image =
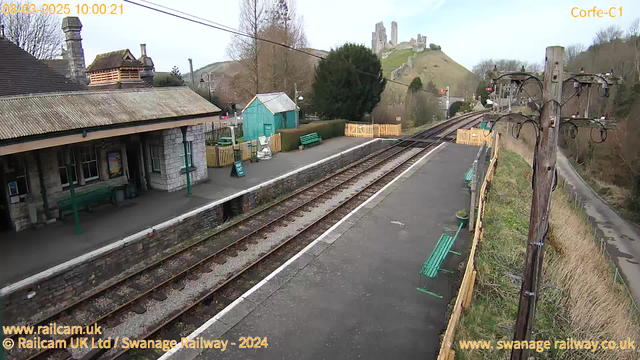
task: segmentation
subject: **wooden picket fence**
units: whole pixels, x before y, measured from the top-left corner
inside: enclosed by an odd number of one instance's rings
[[[451,349],[456,327],[460,319],[463,310],[467,310],[470,305],[476,277],[475,262],[475,257],[478,244],[482,239],[483,235],[483,222],[485,203],[488,191],[488,184],[492,179],[496,168],[499,149],[500,134],[497,134],[492,157],[484,180],[479,195],[478,207],[473,240],[465,271],[448,325],[442,341],[437,360],[453,360],[455,357],[455,352]]]
[[[456,144],[462,144],[476,146],[481,146],[486,140],[487,146],[491,146],[492,137],[490,131],[485,129],[472,128],[468,130],[462,129],[458,129],[456,135]]]
[[[206,146],[207,167],[223,167],[232,165],[234,161],[234,146],[227,146],[221,147],[217,146]],[[242,149],[242,161],[250,160],[251,156],[251,148],[249,144],[255,145],[259,142],[256,140],[244,142],[235,146],[236,149]],[[269,146],[273,154],[281,151],[281,136],[279,133],[271,136]]]
[[[401,125],[397,124],[365,124],[345,123],[345,136],[356,137],[361,137],[368,138],[390,136],[400,136],[402,131]]]

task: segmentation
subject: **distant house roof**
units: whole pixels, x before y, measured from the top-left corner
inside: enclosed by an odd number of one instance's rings
[[[114,69],[122,67],[143,67],[143,64],[135,58],[129,50],[130,49],[125,49],[97,55],[92,64],[88,66],[86,72],[91,72],[95,71],[104,70]]]
[[[39,61],[43,63],[46,65],[57,73],[66,77],[68,77],[69,73],[69,64],[67,60],[63,59],[45,59]]]
[[[168,120],[201,116],[209,116],[219,113],[221,110],[187,87],[167,87],[169,88],[136,89],[113,91],[90,91],[38,94],[24,96],[0,97],[0,141],[50,133],[107,126],[121,126],[125,124],[140,123],[150,120]]]
[[[86,89],[84,85],[75,82],[56,72],[27,52],[17,46],[6,38],[0,38],[0,96],[4,96],[37,93],[52,92],[75,91]]]
[[[297,108],[296,104],[283,92],[279,92],[275,93],[257,94],[247,105],[243,110],[243,112],[256,100],[254,99],[259,99],[265,106],[274,115],[278,113],[296,110]]]

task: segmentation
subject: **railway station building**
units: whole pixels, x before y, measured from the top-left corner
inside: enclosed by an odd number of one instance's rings
[[[98,86],[99,90],[90,90],[92,84],[87,84],[83,56],[79,65],[79,56],[69,56],[70,76],[64,76],[0,36],[0,127],[0,231],[17,231],[47,223],[68,213],[70,202],[80,209],[93,205],[101,196],[107,201],[117,202],[123,195],[135,196],[148,189],[175,191],[187,187],[187,170],[191,185],[207,179],[207,171],[203,123],[219,121],[220,110],[187,87],[173,87],[159,88],[146,87],[104,91],[105,85]],[[124,57],[126,68],[131,54],[127,51],[115,54]],[[67,42],[69,52],[74,50],[73,43]],[[114,72],[119,72],[123,67],[120,61]],[[147,70],[143,62],[139,72]],[[143,83],[143,78],[131,81]]]

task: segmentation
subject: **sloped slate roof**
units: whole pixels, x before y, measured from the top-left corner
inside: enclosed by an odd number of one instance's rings
[[[128,49],[111,52],[97,55],[92,64],[88,67],[86,71],[89,72],[101,70],[105,70],[114,69],[122,67],[141,67],[143,66],[141,62],[135,59],[135,58]],[[134,60],[125,59],[125,57],[128,53]]]
[[[279,92],[275,93],[257,94],[248,104],[243,111],[251,105],[256,98],[260,100],[267,108],[273,114],[295,110],[297,109],[295,103],[283,92]]]
[[[75,82],[56,72],[27,52],[18,47],[7,39],[0,39],[0,96],[16,95],[34,93],[74,91],[82,90],[87,88],[83,85]]]
[[[67,76],[69,72],[69,66],[67,60],[61,59],[47,59],[43,60],[39,60],[57,73],[66,77],[68,77]]]
[[[219,108],[210,103],[187,87],[169,87],[171,88],[136,89],[112,91],[88,91],[61,93],[38,94],[12,97],[0,97],[0,141],[36,135],[88,128],[125,124],[153,120],[177,118],[200,115],[205,116],[220,112]]]

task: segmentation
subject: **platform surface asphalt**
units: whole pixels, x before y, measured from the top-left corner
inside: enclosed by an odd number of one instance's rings
[[[477,147],[452,144],[445,144],[333,230],[282,271],[202,331],[197,338],[229,340],[225,353],[218,350],[195,351],[183,348],[163,357],[174,360],[257,359],[435,359],[439,348],[439,335],[446,326],[447,305],[455,294],[461,266],[468,255],[469,231],[462,230],[453,248],[462,252],[462,256],[448,255],[443,267],[454,270],[453,274],[442,273],[428,285],[429,289],[445,296],[441,299],[417,291],[420,268],[429,256],[445,227],[455,231],[457,224],[454,214],[457,210],[469,208],[470,194],[462,179],[478,151]],[[238,349],[241,336],[267,337],[267,349]]]
[[[599,229],[600,235],[606,237],[607,249],[616,264],[621,270],[636,303],[640,304],[640,259],[640,227],[618,215],[584,180],[575,170],[562,152],[558,152],[557,166],[559,174],[564,177],[577,193],[584,204],[585,211]]]
[[[83,234],[76,236],[72,216],[68,216],[68,221],[54,223],[40,230],[27,230],[19,232],[0,232],[2,250],[0,254],[0,287],[10,284],[97,249],[211,202],[221,199],[269,180],[371,140],[367,138],[340,137],[323,141],[320,145],[304,150],[285,153],[276,153],[271,160],[256,163],[244,162],[245,178],[230,178],[230,167],[208,169],[209,181],[193,186],[191,198],[186,196],[186,189],[169,193],[164,191],[154,190],[147,191],[137,198],[125,201],[119,206],[108,204],[97,207],[90,213],[83,211],[79,212]]]

